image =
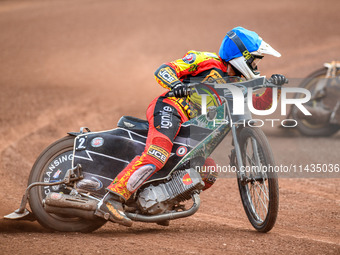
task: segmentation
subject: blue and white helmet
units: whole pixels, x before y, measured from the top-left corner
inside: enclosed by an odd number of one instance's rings
[[[227,34],[223,40],[219,51],[219,55],[223,60],[228,62],[239,71],[242,73],[247,80],[257,78],[261,75],[257,70],[257,65],[259,61],[263,58],[264,54],[272,55],[276,57],[280,57],[282,55],[274,49],[267,43],[256,33],[252,31],[246,29],[242,27],[236,27],[227,33]]]

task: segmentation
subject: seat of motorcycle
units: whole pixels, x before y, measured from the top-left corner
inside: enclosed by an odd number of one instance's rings
[[[142,135],[147,135],[149,127],[148,121],[147,120],[143,120],[135,117],[129,116],[122,116],[119,120],[117,125],[118,127],[127,129],[135,132]]]

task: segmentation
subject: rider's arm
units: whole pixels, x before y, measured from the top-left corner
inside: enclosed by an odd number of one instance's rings
[[[182,59],[178,59],[174,61],[163,64],[157,69],[155,73],[155,77],[158,83],[163,87],[169,89],[173,88],[180,83],[181,83],[180,79],[185,76],[193,73],[198,68],[194,68],[200,62],[200,58],[197,57],[200,53],[193,51],[188,51]]]
[[[156,70],[155,75],[156,81],[163,87],[169,89],[171,89],[181,82],[179,79],[178,75],[174,67],[173,62],[170,62],[168,63],[163,64]]]
[[[185,56],[181,59],[166,63],[162,65],[157,69],[155,73],[155,77],[158,83],[165,88],[170,89],[179,84],[181,79],[189,75],[194,76],[204,71],[212,69],[217,69],[226,72],[228,67],[224,65],[220,59],[215,53],[204,52],[192,51],[194,50],[187,52]]]

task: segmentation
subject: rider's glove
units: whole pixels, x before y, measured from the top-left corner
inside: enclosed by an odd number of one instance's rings
[[[272,84],[280,86],[283,85],[283,84],[288,82],[288,81],[284,75],[278,74],[273,74],[270,79],[270,81]]]
[[[179,83],[172,88],[172,90],[174,94],[174,96],[178,98],[187,96],[189,93],[188,87],[187,85],[182,83],[181,81],[180,83]]]

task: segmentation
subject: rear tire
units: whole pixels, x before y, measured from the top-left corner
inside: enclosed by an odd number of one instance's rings
[[[328,122],[324,123],[320,123],[316,124],[304,119],[300,119],[297,113],[298,113],[299,109],[294,105],[291,111],[292,117],[296,120],[298,124],[296,127],[300,133],[306,136],[322,136],[324,137],[331,136],[337,132],[340,128],[339,125],[332,124]],[[327,72],[327,68],[321,68],[306,77],[299,86],[308,90],[311,92],[312,96],[316,86],[318,79],[325,78]],[[310,100],[307,104],[312,107],[320,107],[324,108],[323,105],[322,99],[318,100]],[[339,71],[336,75],[340,75]]]
[[[48,193],[52,191],[55,192],[68,193],[68,191],[65,187],[61,186],[42,186],[34,187],[30,190],[29,197],[29,203],[32,211],[41,225],[49,229],[64,232],[91,232],[99,228],[107,222],[105,220],[98,218],[98,220],[88,220],[76,217],[68,217],[49,213],[45,211],[42,202]],[[28,185],[34,182],[49,182],[61,180],[65,175],[66,171],[72,167],[73,147],[75,137],[71,136],[67,136],[57,141],[45,149],[40,155],[33,166],[28,181]]]
[[[272,171],[264,171],[264,167],[275,166],[274,160],[270,146],[262,130],[258,128],[244,127],[239,134],[239,143],[243,161],[243,165],[247,171],[245,173],[248,178],[253,178],[253,181],[245,184],[238,178],[238,182],[239,190],[244,209],[250,222],[255,229],[260,232],[267,232],[271,230],[275,224],[278,212],[279,200],[279,195],[278,178],[276,172]]]

